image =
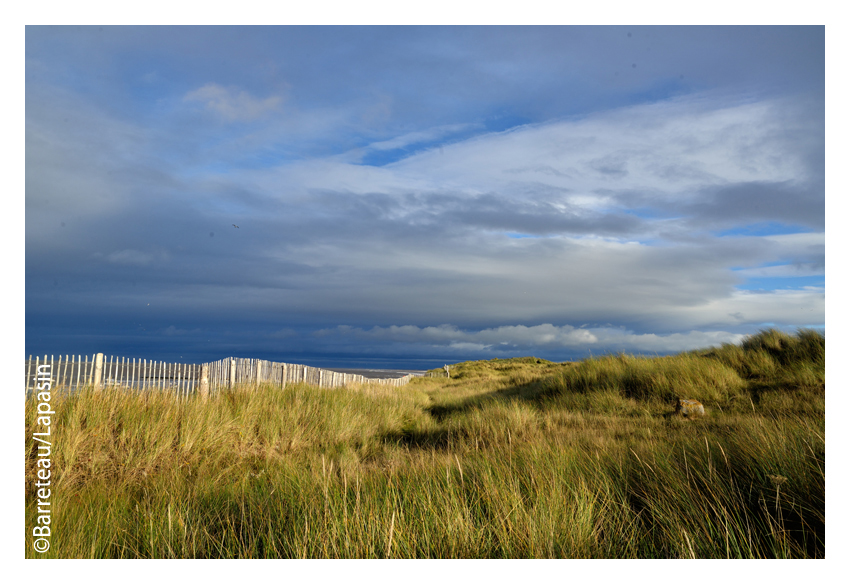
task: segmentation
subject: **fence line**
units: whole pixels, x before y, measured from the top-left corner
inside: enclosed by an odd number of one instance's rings
[[[52,354],[49,363],[46,354],[42,360],[37,356],[26,361],[25,376],[26,392],[36,391],[39,367],[50,366],[51,376],[51,388],[77,389],[90,385],[95,387],[116,386],[137,390],[154,389],[174,392],[177,396],[186,397],[193,393],[207,394],[236,385],[258,385],[262,383],[270,383],[282,387],[295,383],[304,383],[320,387],[331,388],[357,384],[371,384],[399,387],[407,384],[413,376],[409,374],[399,378],[376,379],[356,374],[335,372],[305,365],[231,357],[208,363],[200,364],[167,363],[140,359],[109,356],[108,361],[102,353],[91,355],[91,363],[88,355],[65,355],[64,366],[61,354],[55,362]]]

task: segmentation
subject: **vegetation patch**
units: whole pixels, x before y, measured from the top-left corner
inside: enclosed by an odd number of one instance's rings
[[[460,363],[400,388],[359,386],[330,390],[303,385],[244,387],[208,398],[179,400],[166,393],[92,389],[54,397],[54,534],[49,552],[38,557],[190,558],[816,558],[825,556],[824,335],[809,330],[790,335],[768,329],[742,343],[666,357],[605,356],[574,363],[555,363],[531,357]],[[25,447],[28,534],[35,514],[36,456],[28,440]],[[676,397],[701,401],[707,414],[691,421],[669,416]],[[35,401],[26,401],[26,436],[35,427]],[[28,539],[26,556],[35,556]]]

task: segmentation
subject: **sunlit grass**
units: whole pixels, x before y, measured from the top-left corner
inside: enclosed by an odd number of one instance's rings
[[[540,558],[700,557],[704,558],[819,557],[824,556],[824,337],[806,330],[794,336],[767,330],[741,345],[658,358],[611,356],[560,364],[531,358],[460,363],[452,367],[452,378],[419,378],[402,388],[362,386],[331,390],[305,386],[241,388],[202,399],[177,400],[169,394],[102,390],[55,396],[53,528],[49,557],[171,557]],[[35,511],[34,401],[27,401],[25,450],[28,533]],[[700,400],[709,414],[692,422],[669,416],[675,396]],[[27,557],[35,556],[27,537]]]

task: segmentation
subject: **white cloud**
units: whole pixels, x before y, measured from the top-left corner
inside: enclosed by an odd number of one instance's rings
[[[281,96],[271,96],[264,99],[257,98],[244,91],[234,87],[223,87],[213,82],[188,93],[184,97],[184,101],[193,101],[202,103],[208,109],[228,121],[250,121],[258,118],[278,108],[282,101]]]
[[[375,150],[390,150],[403,148],[415,144],[434,141],[450,135],[481,127],[481,124],[469,124],[458,124],[438,126],[422,131],[413,132],[387,140],[370,144],[369,148]]]
[[[481,196],[497,196],[518,211],[535,205],[539,212],[559,217],[574,214],[602,214],[629,209],[655,208],[663,213],[675,206],[702,202],[706,189],[721,189],[737,184],[796,184],[810,179],[806,151],[798,146],[799,137],[789,129],[796,112],[784,101],[732,102],[701,96],[623,108],[582,118],[527,125],[504,132],[486,134],[424,151],[379,168],[352,163],[348,155],[288,163],[277,168],[240,173],[238,177],[274,198],[305,202],[317,191],[367,196],[379,193],[397,201],[397,217],[412,221],[434,211],[420,195],[447,196],[474,205]],[[439,126],[370,145],[372,149],[398,148],[459,130],[461,126]],[[642,220],[649,237],[660,223]]]
[[[669,316],[670,322],[680,318],[683,326],[693,323],[704,326],[711,322],[723,326],[742,324],[764,324],[781,323],[792,326],[807,326],[825,321],[825,288],[813,287],[804,287],[798,290],[776,290],[764,292],[744,291],[736,291],[728,295],[719,296],[692,307],[681,306],[671,309]]]
[[[739,343],[745,335],[722,331],[691,331],[666,335],[650,334],[638,334],[618,327],[601,327],[589,329],[543,324],[534,326],[504,326],[473,331],[463,330],[453,325],[443,325],[436,327],[418,327],[410,325],[382,327],[375,327],[367,330],[350,327],[322,330],[324,336],[351,336],[370,342],[417,344],[432,347],[442,347],[459,353],[470,352],[491,352],[495,354],[539,349],[556,350],[560,348],[574,350],[607,351],[620,350],[632,352],[676,352],[720,345],[724,343]]]
[[[566,196],[565,201],[576,205],[608,202],[596,191],[622,188],[680,198],[689,196],[705,186],[745,181],[782,181],[799,179],[805,172],[803,161],[792,140],[777,139],[786,124],[783,103],[773,102],[710,105],[703,99],[688,98],[626,108],[580,119],[525,126],[507,132],[487,135],[447,146],[442,153],[427,151],[390,165],[393,171],[414,181],[429,180],[433,189],[451,185],[471,192],[496,191],[520,194],[536,183],[567,190],[583,199]]]

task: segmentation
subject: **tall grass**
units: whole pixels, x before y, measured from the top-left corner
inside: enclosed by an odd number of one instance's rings
[[[243,388],[201,400],[178,401],[165,394],[91,390],[54,397],[55,489],[51,557],[422,558],[655,558],[807,558],[824,556],[824,427],[823,336],[805,330],[793,336],[766,330],[740,345],[653,359],[619,355],[561,364],[531,358],[461,363],[452,368],[452,378],[421,378],[400,389],[363,386],[332,390],[304,386]],[[27,401],[25,448],[28,522],[35,516],[34,402]],[[687,421],[668,416],[674,396],[700,399],[709,413],[704,420]],[[28,536],[26,556],[34,556]]]

